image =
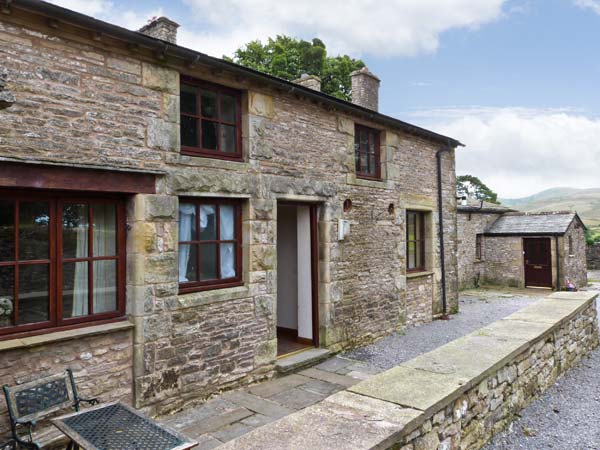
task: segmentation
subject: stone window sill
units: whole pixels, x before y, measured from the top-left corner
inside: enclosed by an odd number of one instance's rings
[[[180,294],[177,299],[177,304],[178,308],[186,308],[193,307],[234,300],[246,298],[250,296],[248,286],[238,286],[234,287],[205,291],[196,292],[192,293]]]
[[[132,329],[135,326],[127,320],[121,320],[121,321],[86,327],[82,327],[70,330],[51,332],[44,334],[20,338],[11,339],[0,342],[0,352],[17,349],[33,347],[52,343],[83,338],[91,336],[113,333],[119,331]]]
[[[393,182],[388,181],[384,179],[379,180],[375,180],[365,179],[359,177],[354,174],[347,174],[347,184],[365,187],[381,189],[390,190],[394,188]]]
[[[410,272],[406,274],[406,278],[409,279],[413,279],[425,277],[435,274],[434,273],[433,271],[420,271],[418,272]]]
[[[167,162],[173,164],[197,167],[211,168],[240,171],[245,171],[249,169],[249,163],[243,160],[233,160],[219,159],[203,156],[193,156],[182,154],[172,155]]]

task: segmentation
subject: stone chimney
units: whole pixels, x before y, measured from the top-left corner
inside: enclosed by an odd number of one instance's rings
[[[362,69],[354,71],[350,75],[351,79],[352,99],[352,103],[378,112],[378,94],[380,82],[379,78],[369,71],[367,67],[363,67]]]
[[[303,86],[317,91],[321,91],[321,79],[315,75],[302,74],[300,78],[292,81],[295,83]]]
[[[163,16],[157,18],[153,18],[149,23],[137,31],[147,35],[176,45],[177,37],[177,29],[179,28],[179,24]]]

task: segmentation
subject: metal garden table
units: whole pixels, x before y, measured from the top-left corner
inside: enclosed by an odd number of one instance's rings
[[[178,433],[171,430],[146,417],[138,411],[120,402],[113,402],[96,406],[77,412],[65,415],[52,419],[53,424],[58,428],[74,442],[75,448],[79,447],[86,450],[186,450],[196,446],[198,442],[191,442]]]

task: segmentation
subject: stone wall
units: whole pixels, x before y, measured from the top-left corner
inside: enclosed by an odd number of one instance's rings
[[[413,278],[408,278],[407,283],[406,308],[406,325],[411,326],[418,325],[432,321],[432,304],[422,300],[428,296],[433,300],[433,285],[434,283],[432,274]]]
[[[510,286],[515,287],[524,287],[524,271],[522,239],[520,236],[485,236],[485,260],[484,283]]]
[[[476,450],[483,447],[492,436],[505,429],[518,417],[518,413],[555,383],[557,379],[598,345],[598,325],[595,301],[569,320],[528,347],[455,400],[445,405],[429,415],[417,429],[404,436],[392,449],[409,450],[435,450],[439,449],[458,450]]]
[[[151,414],[162,414],[203,400],[217,391],[272,375],[276,356],[277,205],[280,200],[318,203],[320,345],[336,351],[373,341],[404,326],[407,294],[416,310],[441,312],[441,272],[438,235],[436,157],[440,144],[367,120],[333,111],[327,106],[227,73],[166,59],[161,61],[144,49],[129,47],[107,35],[94,41],[88,32],[66,24],[51,29],[46,21],[15,9],[11,15],[0,17],[0,57],[8,72],[7,85],[16,96],[16,103],[0,114],[0,159],[121,170],[151,171],[157,173],[156,194],[128,196],[127,279],[127,312],[135,326],[133,360],[136,405]],[[178,291],[178,203],[181,196],[233,197],[243,200],[243,287],[180,295]],[[242,90],[243,161],[235,162],[181,155],[179,145],[179,73]],[[442,153],[443,191],[448,303],[450,311],[457,311],[456,213],[454,151]],[[430,274],[426,289],[413,288],[406,280],[405,211],[416,208],[429,212],[427,267]],[[354,171],[354,122],[381,129],[382,181],[357,180]],[[343,242],[337,241],[337,223],[342,218],[351,222],[351,233]],[[342,203],[351,198],[354,208],[343,213]],[[419,321],[432,320],[423,313]]]
[[[598,346],[598,322],[595,300],[598,294],[591,292],[560,292],[549,296],[483,328],[358,383],[315,404],[250,432],[219,447],[223,450],[279,448],[308,448],[315,449],[352,448],[358,450],[380,448],[399,450],[478,450],[494,435],[509,426],[523,408],[540,395],[562,375]]]
[[[88,398],[97,396],[102,402],[118,400],[131,404],[133,400],[132,346],[132,331],[128,330],[108,332],[104,334],[70,339],[56,342],[44,342],[41,337],[30,338],[20,346],[14,345],[10,347],[0,341],[0,383],[12,386],[63,372],[68,368],[72,368],[80,396]],[[10,426],[4,397],[2,394],[0,402],[0,440],[10,432]],[[44,434],[44,430],[57,431],[47,421],[39,423],[36,429]],[[50,433],[54,436],[60,433]]]
[[[459,289],[467,289],[475,287],[476,283],[483,282],[485,278],[486,258],[486,238],[483,234],[488,225],[492,223],[500,217],[500,214],[485,213],[477,212],[458,212],[457,217],[458,241],[457,248],[458,252],[457,256],[459,279]],[[482,257],[479,261],[476,257],[476,236],[482,234]]]
[[[559,239],[559,246],[562,241],[562,247],[563,251],[560,258],[562,262],[561,267],[561,287],[564,289],[567,277],[578,288],[582,288],[587,286],[586,240],[585,235],[585,231],[582,225],[577,221],[573,221],[569,227],[566,234]],[[569,248],[569,239],[571,242],[571,248]]]
[[[586,250],[587,270],[600,270],[600,243],[595,243],[597,244],[587,246]]]

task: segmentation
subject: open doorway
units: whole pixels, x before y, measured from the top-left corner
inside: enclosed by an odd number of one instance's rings
[[[277,322],[278,356],[286,355],[317,346],[318,342],[317,258],[317,235],[316,231],[317,215],[317,206],[308,204],[279,203],[277,215]]]

